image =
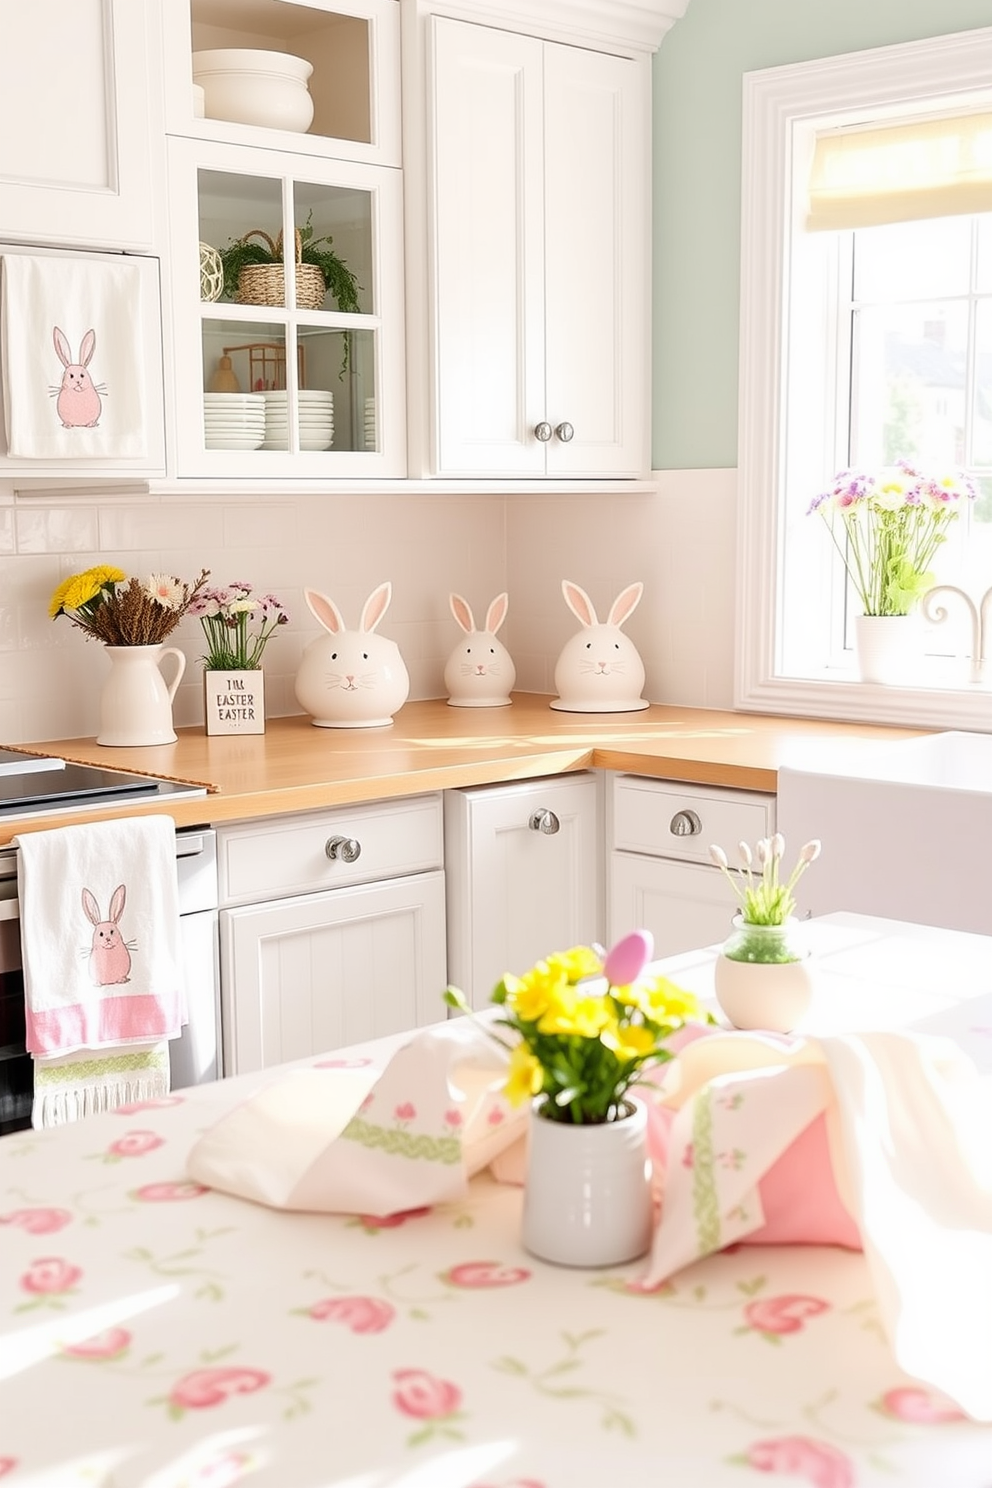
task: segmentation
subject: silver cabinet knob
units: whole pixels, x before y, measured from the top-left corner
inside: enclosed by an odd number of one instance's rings
[[[675,813],[670,823],[670,834],[681,837],[698,835],[702,830],[702,824],[698,815],[693,810],[685,809]]]
[[[560,829],[560,820],[554,812],[546,808],[539,808],[533,812],[529,820],[529,826],[531,830],[540,832],[546,835],[556,834]]]
[[[553,435],[554,431],[550,423],[546,421],[542,421],[535,426],[534,433],[537,440],[543,443],[549,442]]]
[[[355,862],[361,854],[361,845],[356,839],[339,836],[329,838],[325,845],[326,856],[332,861],[340,861],[350,864]]]
[[[570,442],[574,436],[574,427],[567,421],[558,424],[554,431],[558,439],[562,442]]]

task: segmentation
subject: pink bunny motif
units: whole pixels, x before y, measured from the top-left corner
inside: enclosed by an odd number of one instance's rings
[[[120,883],[113,892],[107,919],[102,919],[97,901],[91,891],[84,887],[81,895],[84,912],[94,927],[89,958],[90,977],[95,985],[104,986],[120,984],[128,981],[131,967],[131,955],[118,927],[125,906],[126,886]]]
[[[101,395],[87,370],[95,349],[96,335],[92,328],[85,333],[81,342],[78,360],[73,361],[69,343],[61,328],[54,326],[53,339],[56,352],[64,368],[61,383],[58,389],[56,407],[63,428],[94,427],[98,425],[102,409]]]

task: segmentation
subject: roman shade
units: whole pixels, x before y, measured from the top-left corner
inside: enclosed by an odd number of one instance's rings
[[[992,211],[992,110],[878,126],[861,126],[823,131],[816,137],[810,176],[807,230],[850,229],[924,218]]]

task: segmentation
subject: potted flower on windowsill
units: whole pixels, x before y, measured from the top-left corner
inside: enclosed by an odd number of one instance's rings
[[[650,1171],[646,1156],[647,1110],[632,1091],[645,1070],[673,1058],[669,1038],[689,1022],[709,1022],[693,995],[648,969],[654,946],[649,932],[635,931],[605,955],[599,947],[581,946],[547,956],[520,977],[506,973],[491,996],[499,1015],[484,1025],[487,1035],[508,1050],[509,1062],[505,1092],[512,1105],[532,1101],[529,1159],[523,1218],[523,1245],[544,1259],[575,1265],[607,1265],[633,1259],[648,1248],[652,1225]],[[451,1008],[473,1015],[462,992],[449,986],[444,997]]]
[[[48,609],[52,620],[63,615],[87,636],[103,643],[112,668],[100,698],[100,728],[95,742],[110,746],[137,746],[174,743],[177,737],[172,723],[172,704],[186,665],[185,654],[177,648],[162,645],[197,600],[210,574],[205,569],[192,585],[166,574],[152,574],[144,581],[110,565],[98,565],[64,580],[53,593]],[[166,655],[173,658],[176,670],[168,687],[159,668]]]
[[[779,833],[757,842],[754,854],[746,842],[739,843],[742,868],[731,868],[723,848],[713,844],[709,855],[730,883],[740,908],[733,916],[733,931],[721,949],[713,969],[717,1002],[736,1028],[790,1032],[805,1014],[813,994],[808,949],[800,930],[793,890],[804,872],[819,855],[822,846],[817,838],[803,845],[792,872],[783,880],[780,867],[785,850],[784,836]]]
[[[967,500],[974,500],[978,491],[969,477],[957,470],[926,472],[903,459],[877,472],[849,470],[838,473],[830,487],[815,498],[807,511],[823,516],[862,609],[854,621],[861,680],[874,682],[909,681],[917,659],[905,641],[914,633],[917,601],[934,585],[933,559]]]
[[[265,728],[264,683],[261,661],[267,644],[278,627],[289,623],[289,613],[273,594],[255,597],[250,583],[234,582],[225,588],[206,590],[197,595],[190,612],[198,618],[207,641],[207,654],[203,657],[205,700],[205,725],[207,734],[260,734]]]

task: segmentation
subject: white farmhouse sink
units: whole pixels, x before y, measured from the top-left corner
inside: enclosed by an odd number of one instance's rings
[[[992,935],[992,734],[950,732],[874,744],[867,748],[782,766],[778,773],[777,826],[787,840],[787,860],[806,841],[817,836],[823,844],[822,854],[799,883],[799,912],[818,914],[847,910]]]

